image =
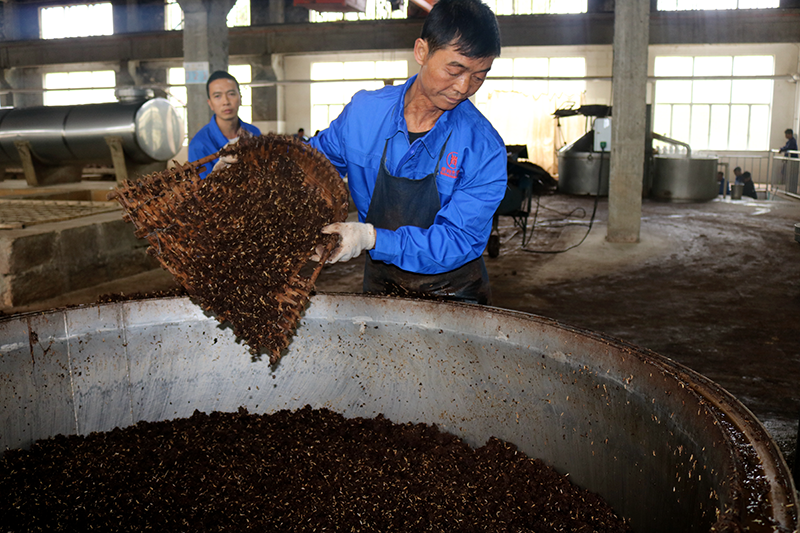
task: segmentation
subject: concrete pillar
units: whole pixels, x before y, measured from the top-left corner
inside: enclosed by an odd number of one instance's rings
[[[309,13],[307,8],[294,6],[292,0],[270,0],[266,1],[251,1],[251,24],[254,26],[261,26],[275,24],[308,22],[309,18]]]
[[[22,90],[29,89],[34,90],[30,93],[18,92],[13,94],[13,106],[19,108],[40,106],[43,105],[43,75],[40,69],[36,68],[16,68],[7,70],[7,81],[13,88]]]
[[[252,98],[253,122],[262,132],[287,133],[285,119],[285,85],[273,85],[266,87],[252,87]],[[251,25],[260,26],[288,23],[299,23],[308,22],[309,17],[308,9],[294,6],[292,0],[270,0],[258,2],[251,2]],[[251,62],[252,70],[252,81],[256,84],[260,82],[271,82],[285,79],[283,68],[283,56],[273,54],[264,56],[258,61]]]
[[[287,133],[285,121],[285,87],[281,85],[273,85],[265,87],[252,87],[252,102],[253,122],[262,132]],[[260,62],[251,63],[252,71],[252,80],[256,86],[260,82],[270,82],[284,79],[283,64],[283,55],[272,54],[262,57]]]
[[[145,88],[153,92],[153,96],[158,97],[166,98],[167,94],[163,87],[166,86],[167,78],[167,68],[148,68],[143,66],[139,60],[121,60],[115,76],[116,86],[117,89],[128,87],[133,88]]]
[[[639,0],[616,0],[613,48],[613,79],[612,86],[613,102],[610,155],[609,212],[607,238],[608,242],[627,243],[638,242],[641,222],[642,191],[645,156],[644,150],[646,135],[646,89],[648,56],[650,3]]]
[[[269,0],[267,1],[251,3],[251,24],[254,26],[260,26],[283,23],[284,17],[284,0]]]
[[[587,13],[609,13],[613,12],[615,7],[614,0],[587,0]]]
[[[40,39],[39,11],[38,13],[39,4],[24,4],[17,0],[10,0],[1,2],[3,13],[3,40],[10,41]]]
[[[187,112],[188,116],[188,134],[190,139],[210,120],[211,112],[208,107],[205,83],[212,71],[228,69],[229,41],[226,17],[236,0],[178,0],[184,14],[183,42],[184,46],[184,67],[186,71],[186,78],[188,98]]]
[[[114,33],[116,34],[125,33],[144,32],[163,31],[165,19],[165,8],[163,0],[112,0]]]
[[[133,75],[134,80],[137,85],[147,87],[158,86],[157,88],[153,88],[155,97],[167,97],[167,92],[161,87],[165,87],[167,83],[167,68],[143,65],[140,61],[134,63],[135,67]]]
[[[13,94],[14,93],[10,92],[12,88],[11,84],[7,81],[6,77],[8,71],[2,70],[0,73],[0,91],[0,106],[5,107],[13,107]]]

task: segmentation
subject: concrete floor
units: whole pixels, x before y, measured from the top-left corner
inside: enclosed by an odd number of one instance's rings
[[[800,408],[800,244],[794,240],[794,223],[800,223],[800,201],[779,198],[774,200],[740,200],[720,199],[705,203],[660,203],[644,200],[639,244],[613,244],[606,242],[607,200],[600,198],[591,232],[587,233],[595,198],[556,195],[542,197],[528,219],[528,227],[537,226],[523,250],[520,235],[510,217],[500,217],[501,251],[498,258],[486,258],[496,306],[537,314],[579,327],[609,334],[662,354],[714,380],[741,400],[770,431],[791,467],[795,460]],[[5,312],[33,311],[94,302],[99,295],[148,293],[176,288],[167,272],[157,270]],[[317,290],[327,292],[360,292],[363,257],[348,263],[326,267],[318,281]]]

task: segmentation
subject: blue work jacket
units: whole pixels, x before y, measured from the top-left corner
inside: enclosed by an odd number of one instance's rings
[[[470,101],[464,101],[452,110],[445,112],[427,134],[410,145],[403,111],[405,94],[414,81],[416,75],[401,86],[388,86],[376,91],[359,91],[329,127],[310,139],[310,144],[325,154],[342,176],[346,175],[360,223],[366,219],[383,151],[386,144],[386,168],[391,175],[418,180],[435,171],[441,207],[429,229],[405,225],[394,231],[378,228],[375,248],[369,252],[372,259],[392,264],[404,270],[422,274],[436,274],[450,271],[480,256],[485,249],[492,227],[492,218],[505,192],[507,181],[507,159],[505,145],[497,132]],[[436,164],[446,139],[447,145],[439,169]]]
[[[188,157],[189,161],[196,161],[217,152],[229,142],[219,128],[216,121],[216,115],[212,115],[210,122],[201,129],[197,133],[192,139],[189,144]],[[255,136],[261,136],[259,128],[239,120],[240,127],[250,132]],[[218,160],[218,158],[205,165],[206,169],[204,172],[200,173],[200,177],[204,179],[211,170]]]

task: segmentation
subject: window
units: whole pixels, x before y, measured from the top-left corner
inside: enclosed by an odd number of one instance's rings
[[[187,89],[185,85],[185,70],[181,67],[176,68],[169,68],[167,71],[167,81],[168,85],[167,92],[167,99],[175,108],[181,118],[184,129],[184,145],[188,145],[188,117],[187,113],[188,95]]]
[[[45,90],[43,96],[44,105],[50,106],[65,105],[77,105],[99,103],[116,102],[115,91],[116,79],[114,70],[105,70],[103,71],[85,71],[45,73],[43,80]]]
[[[250,0],[237,0],[229,12],[227,18],[227,27],[250,26],[251,21],[250,14]],[[176,0],[165,0],[165,30],[179,30],[183,28],[183,12]]]
[[[546,94],[556,95],[561,94],[574,95],[584,92],[586,83],[583,79],[573,81],[544,79],[538,80],[495,80],[491,78],[584,78],[586,73],[586,65],[585,58],[581,57],[549,58],[501,58],[494,59],[492,67],[483,86],[476,96],[476,103],[478,107],[485,102],[488,92],[499,91],[516,92],[531,96]]]
[[[406,80],[408,73],[408,65],[406,61],[355,61],[351,62],[331,62],[311,63],[311,79],[320,81],[311,83],[311,118],[309,131],[313,132],[327,128],[330,124],[339,114],[355,93],[361,90],[375,90],[385,85],[383,80],[390,79]],[[322,81],[323,80],[350,80],[348,81]]]
[[[106,35],[113,35],[113,12],[111,3],[90,4],[74,5],[40,8],[39,12],[40,18],[40,35],[42,39],[52,39]]]
[[[485,0],[486,4],[498,15],[512,15],[560,13],[585,13],[587,9],[587,0]],[[320,12],[310,10],[310,22],[319,22],[391,19],[406,19],[406,8],[392,11],[389,2],[384,0],[367,0],[364,13],[348,12],[350,13]],[[410,0],[406,0],[406,6]]]
[[[554,58],[496,58],[486,81],[474,98],[477,107],[496,129],[507,145],[526,145],[528,149],[528,158],[552,174],[558,172],[556,152],[564,143],[573,141],[584,133],[584,120],[564,120],[560,122],[554,120],[553,111],[568,105],[581,106],[585,89],[586,60],[582,57],[570,57]],[[547,78],[580,78],[573,81]],[[510,79],[492,79],[501,77]]]
[[[696,150],[768,150],[773,83],[772,79],[737,79],[737,77],[768,77],[774,75],[774,58],[770,56],[732,56],[682,57],[663,56],[655,59],[655,77],[714,77],[719,79],[657,80],[655,86],[655,106],[653,124],[654,131],[680,141],[687,142]]]
[[[233,76],[234,76],[240,85],[241,103],[239,110],[239,116],[241,120],[248,123],[252,123],[252,91],[249,85],[252,80],[251,69],[251,65],[230,65],[228,71]]]
[[[168,68],[167,75],[168,91],[168,101],[175,107],[181,118],[186,129],[184,143],[188,145],[188,119],[187,110],[188,94],[185,82],[185,72],[183,67]],[[239,118],[245,122],[252,123],[252,94],[251,87],[245,84],[251,83],[251,65],[230,65],[227,71],[239,81],[242,99],[238,114]]]
[[[662,11],[705,10],[751,9],[775,8],[779,7],[780,0],[658,0],[657,5],[657,10]]]
[[[406,19],[406,8],[408,0],[400,10],[392,10],[390,3],[386,0],[366,0],[365,13],[353,12],[342,13],[336,12],[320,12],[309,9],[309,22],[321,22],[369,20],[402,19]]]
[[[550,14],[586,13],[587,9],[587,0],[485,0],[485,3],[498,15]]]

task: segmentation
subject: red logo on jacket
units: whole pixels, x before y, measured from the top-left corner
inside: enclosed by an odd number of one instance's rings
[[[450,152],[445,159],[445,165],[441,167],[440,172],[443,175],[456,180],[458,172],[457,174],[458,152]]]

